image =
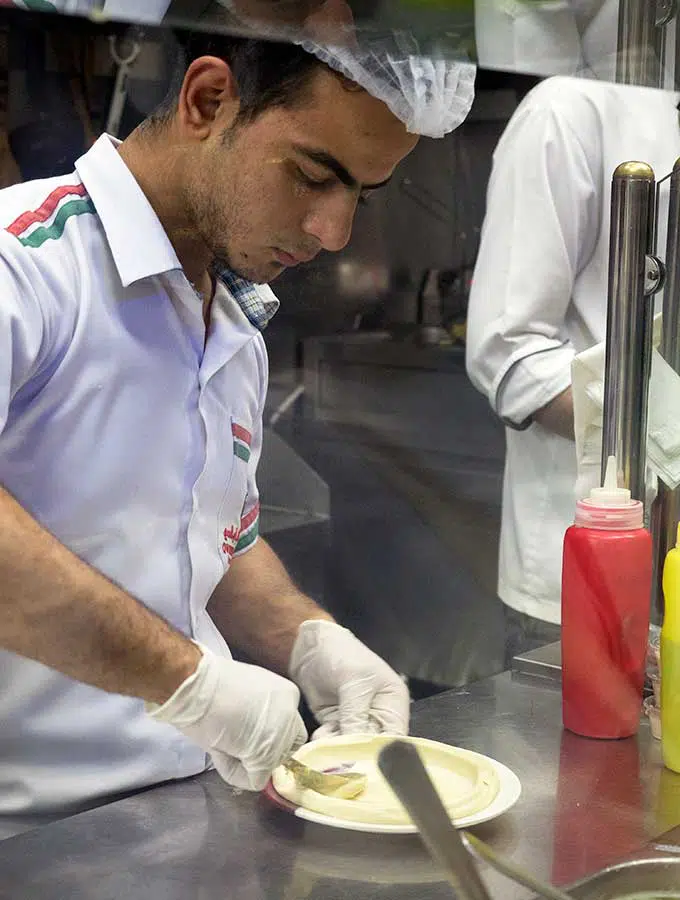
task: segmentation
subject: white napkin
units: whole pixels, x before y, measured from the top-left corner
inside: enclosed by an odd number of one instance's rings
[[[648,464],[658,476],[669,488],[674,489],[680,485],[680,377],[655,348],[653,353],[650,385],[648,427]]]
[[[657,475],[671,490],[680,485],[680,377],[656,350],[661,338],[661,315],[656,315],[654,322],[654,346],[650,381],[648,415],[648,436],[647,503],[652,503],[656,495]],[[605,341],[575,356],[572,365],[572,384],[574,408],[574,421],[578,472],[576,487],[576,499],[587,497],[592,487],[600,485],[600,475],[603,422],[605,355]]]

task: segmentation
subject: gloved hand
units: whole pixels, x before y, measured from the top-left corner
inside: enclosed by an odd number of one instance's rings
[[[289,664],[289,675],[300,687],[312,711],[322,726],[313,734],[315,739],[336,734],[385,732],[395,734],[407,734],[409,725],[409,695],[406,685],[387,663],[357,639],[350,631],[335,623],[324,620],[309,620],[300,626]]]
[[[218,656],[199,644],[203,656],[194,674],[189,677],[162,706],[146,703],[146,709],[153,719],[173,725],[188,738],[210,754],[216,769],[224,780],[235,787],[256,790],[264,788],[273,770],[287,757],[306,742],[307,735],[298,707],[300,695],[297,687],[290,681],[265,669]]]

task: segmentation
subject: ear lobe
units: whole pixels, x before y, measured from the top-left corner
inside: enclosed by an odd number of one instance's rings
[[[202,139],[208,136],[217,126],[221,130],[230,125],[238,113],[239,103],[238,86],[229,65],[225,61],[215,57],[202,57],[192,62],[186,72],[179,98],[178,109],[179,121],[195,138]]]

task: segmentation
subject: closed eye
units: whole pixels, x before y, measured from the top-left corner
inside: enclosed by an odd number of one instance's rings
[[[296,166],[296,175],[299,180],[308,187],[317,188],[324,188],[335,182],[335,178],[330,178],[326,175],[318,178],[311,175],[304,171],[300,166]]]

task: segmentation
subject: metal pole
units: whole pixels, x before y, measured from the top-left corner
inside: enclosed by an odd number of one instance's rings
[[[663,301],[663,329],[660,351],[665,360],[676,372],[680,372],[680,159],[674,165],[670,181],[668,229],[666,252],[666,276]],[[669,549],[675,545],[677,524],[680,519],[680,488],[672,490],[659,480],[657,498],[653,510],[652,525],[655,553],[656,575],[656,594],[653,612],[662,613],[662,597],[661,580],[665,558]]]
[[[680,83],[680,16],[676,11],[675,20],[675,51],[673,63],[673,69],[674,89],[677,90]]]
[[[619,0],[618,39],[616,77],[617,82],[654,87],[659,87],[661,78],[662,29],[656,25],[657,15],[657,3],[652,0]]]
[[[620,484],[630,489],[633,498],[646,502],[646,461],[647,405],[652,348],[653,304],[645,294],[647,254],[653,250],[651,246],[654,217],[654,172],[650,166],[641,162],[626,162],[616,168],[612,183],[609,273],[603,435],[602,472],[603,478],[608,455],[616,455]]]

